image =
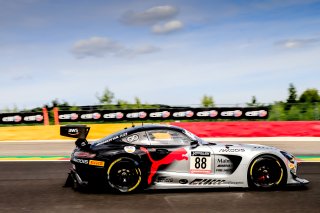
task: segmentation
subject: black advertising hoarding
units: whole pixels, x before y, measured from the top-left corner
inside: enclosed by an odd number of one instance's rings
[[[104,110],[82,111],[59,111],[59,122],[75,122],[82,121],[80,122],[90,121],[88,122],[97,121],[127,121],[160,120],[204,120],[227,119],[233,120],[246,119],[264,119],[268,118],[268,108],[264,107],[248,108],[235,107],[231,108],[184,108],[150,109],[119,110]]]
[[[12,124],[31,123],[43,123],[44,121],[43,113],[42,112],[34,113],[23,113],[19,112],[21,113],[0,113],[0,124]]]

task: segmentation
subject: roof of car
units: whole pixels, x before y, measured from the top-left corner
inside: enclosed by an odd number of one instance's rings
[[[156,124],[142,124],[144,125],[133,126],[129,128],[127,128],[122,132],[134,132],[144,130],[163,129],[168,129],[180,131],[183,131],[183,129],[179,127],[170,125]]]
[[[185,130],[181,128],[180,127],[168,125],[154,124],[143,124],[145,125],[133,126],[129,128],[126,128],[120,131],[114,133],[106,137],[96,141],[93,144],[92,142],[92,146],[97,146],[105,143],[109,141],[112,141],[118,139],[118,137],[125,133],[126,133],[126,135],[132,134],[140,131],[144,131],[153,130],[158,129],[156,130],[162,129],[180,131],[178,132],[182,132]]]

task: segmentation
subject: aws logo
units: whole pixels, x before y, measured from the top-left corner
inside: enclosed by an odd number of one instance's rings
[[[74,136],[78,135],[79,134],[79,130],[76,128],[72,129],[68,129],[68,134]]]

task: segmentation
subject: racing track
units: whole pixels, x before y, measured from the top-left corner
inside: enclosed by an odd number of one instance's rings
[[[98,212],[144,212],[148,213],[155,212],[195,212],[199,213],[204,212],[288,212],[319,212],[320,206],[320,163],[304,163],[300,165],[299,175],[311,181],[308,188],[290,188],[280,191],[259,192],[242,189],[210,190],[169,190],[142,192],[138,194],[124,195],[118,195],[106,193],[82,193],[76,192],[69,188],[63,188],[63,186],[69,166],[69,162],[0,162],[0,212],[75,212],[79,213]]]

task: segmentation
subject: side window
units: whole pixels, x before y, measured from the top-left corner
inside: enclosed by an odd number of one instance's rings
[[[153,145],[190,145],[191,140],[186,136],[183,134],[182,133],[170,130],[150,130],[146,132],[150,140],[150,144]]]
[[[137,132],[129,135],[123,138],[122,137],[122,141],[128,143],[133,144],[150,145],[150,141],[149,141],[145,131],[141,131],[143,132]]]

